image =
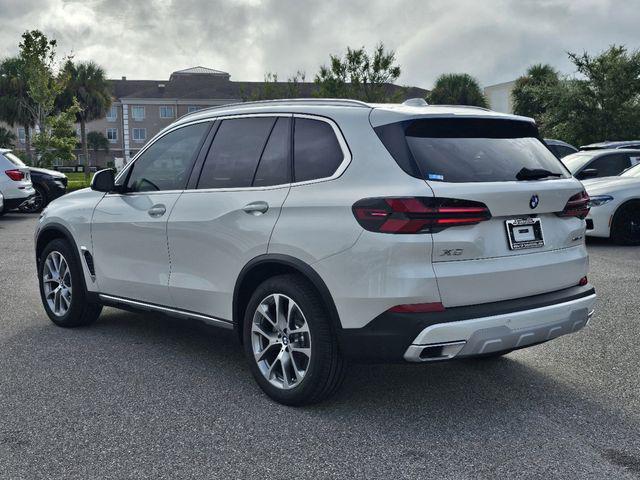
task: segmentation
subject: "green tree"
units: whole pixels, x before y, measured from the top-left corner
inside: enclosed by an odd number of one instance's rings
[[[96,131],[92,131],[87,133],[87,143],[96,155],[99,150],[104,150],[107,154],[109,151],[109,142],[106,136],[101,132]]]
[[[547,64],[537,64],[530,67],[524,76],[519,77],[516,81],[512,92],[513,108],[516,114],[534,118],[537,122],[541,131],[546,134],[545,117],[548,110],[553,106],[551,102],[560,85],[561,81],[557,71]]]
[[[469,74],[458,74],[452,73],[440,75],[437,79],[433,88],[428,96],[428,102],[433,104],[456,105],[467,105],[487,108],[487,102],[477,80]]]
[[[19,45],[20,52],[19,57],[23,63],[24,76],[26,83],[28,96],[31,100],[23,105],[31,115],[33,121],[43,135],[47,124],[47,118],[54,112],[56,99],[62,91],[66,80],[64,75],[55,75],[54,71],[56,64],[56,40],[50,40],[41,32],[37,30],[23,32],[22,41]]]
[[[0,148],[13,148],[16,138],[13,132],[2,126],[0,126]]]
[[[75,157],[74,151],[77,144],[76,132],[74,126],[76,116],[80,109],[78,103],[74,100],[71,106],[64,111],[55,115],[48,116],[45,121],[45,125],[43,129],[34,136],[34,145],[40,154],[39,164],[48,166],[52,165],[54,160],[61,160],[62,162],[73,161]]]
[[[33,117],[29,108],[32,102],[29,96],[26,76],[25,65],[21,58],[17,57],[11,57],[3,60],[0,64],[0,119],[11,126],[19,125],[25,129],[25,148],[27,157],[31,158],[31,130],[35,125]]]
[[[345,56],[331,55],[329,66],[321,66],[315,77],[317,88],[316,95],[320,97],[339,98],[351,98],[371,102],[386,102],[398,100],[399,93],[390,88],[400,75],[401,71],[400,67],[396,64],[395,51],[386,51],[382,43],[381,43],[376,46],[372,54],[367,53],[364,47],[357,49],[348,48]]]
[[[626,140],[640,137],[640,51],[628,52],[625,46],[613,46],[594,57],[585,52],[581,54],[569,53],[569,58],[575,66],[578,76],[560,83],[558,87],[549,94],[548,101],[551,106],[543,117],[549,134],[578,145],[602,140]]]
[[[305,82],[305,72],[298,71],[296,74],[288,78],[286,82],[279,81],[277,73],[267,72],[264,77],[264,81],[260,86],[249,91],[242,91],[241,95],[244,101],[266,100],[286,98],[301,98],[301,93],[300,84]]]
[[[59,108],[65,108],[72,104],[74,97],[77,101],[80,108],[76,116],[76,121],[80,123],[82,148],[85,161],[85,180],[89,180],[89,159],[86,123],[105,116],[111,105],[112,99],[112,92],[104,70],[93,62],[83,62],[74,64],[72,60],[67,60],[62,70],[66,80],[65,87],[58,99]]]

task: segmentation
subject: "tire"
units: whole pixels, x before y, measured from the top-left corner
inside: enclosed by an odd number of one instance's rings
[[[55,239],[45,247],[38,263],[38,278],[42,303],[48,316],[52,322],[61,327],[69,328],[90,325],[98,318],[103,307],[98,303],[89,299],[84,280],[83,272],[76,253],[67,241],[62,239]],[[57,266],[57,272],[63,275],[55,275]],[[57,289],[58,295],[53,291]]]
[[[34,186],[34,190],[36,191],[36,195],[32,202],[25,206],[20,207],[20,211],[24,213],[37,213],[43,210],[48,203],[48,199],[45,190],[40,186]]]
[[[337,339],[326,307],[313,287],[301,275],[290,274],[272,277],[257,287],[248,303],[243,324],[243,340],[245,352],[253,376],[264,392],[274,400],[285,405],[298,406],[320,402],[335,393],[343,381],[345,373],[345,361],[339,352]],[[274,325],[276,302],[281,312],[290,313],[287,319],[283,313],[279,323]]]
[[[619,207],[613,218],[611,229],[611,238],[616,244],[623,245],[640,245],[640,201],[637,200],[628,202]]]

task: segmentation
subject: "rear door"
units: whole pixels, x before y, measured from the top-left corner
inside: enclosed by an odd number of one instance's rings
[[[291,184],[291,115],[256,115],[221,120],[200,172],[194,183],[194,188],[186,190],[176,203],[169,219],[168,239],[171,261],[170,292],[174,305],[178,308],[196,312],[224,320],[232,320],[232,300],[235,283],[242,268],[253,258],[266,253],[270,237]]]
[[[417,174],[426,179],[427,186],[436,198],[482,202],[488,209],[492,217],[475,225],[453,226],[432,233],[432,260],[443,302],[447,306],[467,305],[528,296],[577,285],[586,268],[586,255],[584,251],[584,221],[575,217],[560,216],[571,197],[581,194],[582,187],[538,138],[536,127],[528,122],[500,119],[466,118],[414,120],[403,127],[409,155],[417,166]]]
[[[101,293],[165,306],[170,305],[168,286],[170,266],[167,243],[166,226],[169,215],[186,184],[206,132],[212,125],[208,122],[181,127],[168,133],[153,143],[135,160],[124,180],[125,186],[122,193],[107,193],[95,208],[92,221],[92,236],[93,254],[97,282]]]

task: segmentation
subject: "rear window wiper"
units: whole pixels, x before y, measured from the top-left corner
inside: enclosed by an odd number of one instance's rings
[[[561,173],[557,173],[544,169],[530,169],[524,166],[516,175],[516,179],[520,181],[521,180],[534,180],[541,179],[549,177],[561,177],[564,175]]]

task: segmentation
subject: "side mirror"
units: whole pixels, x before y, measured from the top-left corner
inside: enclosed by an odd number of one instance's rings
[[[585,179],[594,178],[598,177],[598,170],[594,168],[590,168],[583,170],[578,174],[578,178],[581,179]]]
[[[106,193],[111,192],[115,190],[115,175],[113,169],[105,169],[99,171],[95,173],[91,182],[91,189],[97,191]]]

